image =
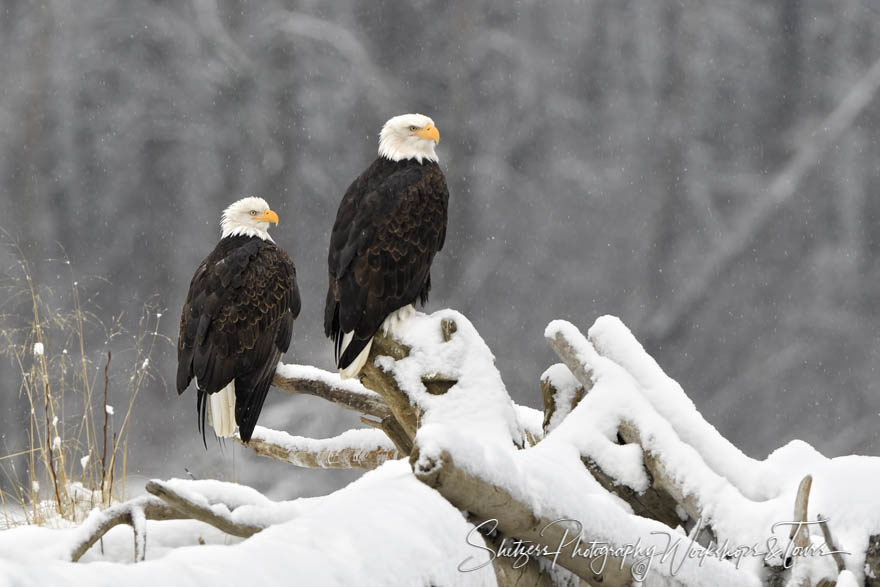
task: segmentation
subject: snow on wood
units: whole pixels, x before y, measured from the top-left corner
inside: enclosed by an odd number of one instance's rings
[[[669,378],[616,317],[600,317],[585,336],[570,322],[551,321],[544,334],[562,361],[540,376],[545,412],[514,405],[494,364],[494,357],[467,318],[447,309],[431,315],[416,314],[393,338],[378,336],[358,384],[310,367],[281,365],[275,382],[296,392],[302,386],[331,401],[366,414],[371,429],[349,431],[332,439],[315,440],[257,427],[251,448],[307,466],[379,466],[350,486],[323,498],[275,503],[249,488],[211,481],[151,482],[147,487],[181,512],[250,538],[230,547],[183,548],[152,561],[147,540],[155,531],[147,509],[114,515],[135,526],[135,559],[148,561],[123,570],[117,565],[102,565],[100,577],[58,562],[39,569],[35,579],[50,583],[62,575],[93,584],[168,581],[185,584],[289,580],[280,560],[296,558],[298,581],[348,585],[368,578],[382,584],[477,585],[526,581],[547,587],[573,584],[575,575],[589,584],[737,585],[784,584],[874,584],[880,565],[880,458],[853,456],[827,459],[805,443],[795,440],[761,461],[747,457],[708,424],[678,384]],[[92,537],[105,519],[97,518],[63,536],[52,558],[70,559],[71,532]],[[0,561],[0,586],[6,576],[14,582],[34,570],[25,563]],[[363,552],[363,545],[380,544],[394,555],[390,557]],[[31,552],[41,534],[21,533]],[[13,543],[0,534],[0,548]],[[411,459],[383,462],[407,454]],[[494,529],[485,540],[479,532]]]
[[[254,450],[257,454],[282,460],[301,467],[318,468],[355,468],[374,469],[386,461],[401,458],[392,441],[381,430],[369,429],[349,430],[335,437],[324,439],[315,439],[290,435],[286,433],[257,426],[250,441],[244,445]]]
[[[500,443],[506,446],[523,445],[523,431],[518,415],[494,364],[494,357],[471,323],[462,315],[451,310],[443,310],[430,315],[418,313],[408,321],[398,336],[400,342],[410,348],[408,356],[395,360],[390,357],[379,357],[376,362],[380,369],[392,375],[397,386],[419,413],[418,439],[423,451],[432,442],[447,448],[456,443],[466,447],[480,446],[483,442]],[[444,379],[454,383],[442,394],[430,393],[426,382]],[[442,324],[450,319],[458,325],[448,341],[444,340]],[[455,421],[456,425],[454,431],[444,423]],[[435,427],[435,422],[444,424]]]
[[[93,587],[127,585],[173,585],[181,587],[212,585],[350,585],[379,584],[393,586],[432,585],[496,585],[491,564],[464,574],[457,569],[462,561],[486,562],[486,546],[479,534],[468,535],[472,529],[460,512],[430,488],[415,479],[407,462],[392,461],[367,474],[347,487],[328,496],[308,501],[296,518],[277,522],[246,540],[228,545],[185,546],[168,552],[162,559],[149,560],[150,540],[147,545],[148,561],[134,565],[99,561],[84,565],[43,558],[37,563],[0,555],[0,586],[37,585],[59,585]],[[233,498],[224,487],[218,491]]]
[[[546,434],[558,426],[572,410],[582,398],[585,393],[585,388],[572,374],[570,370],[563,364],[559,363],[551,366],[540,377],[541,388],[545,409],[545,415],[543,423],[543,429]]]
[[[36,548],[41,556],[63,560],[78,561],[108,530],[123,523],[132,526],[134,530],[134,543],[135,561],[143,551],[144,545],[143,529],[146,519],[157,520],[170,520],[182,518],[178,512],[152,496],[142,496],[128,502],[112,505],[104,510],[94,510],[83,523],[73,529],[48,530],[47,537],[52,536],[51,542],[42,548]],[[5,547],[12,548],[13,544],[6,544]]]
[[[358,381],[351,379],[343,380],[338,374],[332,373],[310,366],[279,363],[273,382],[274,386],[288,393],[303,393],[317,396],[337,404],[343,407],[381,418],[390,414],[389,410],[379,395],[367,389]]]
[[[641,394],[670,425],[678,436],[698,452],[707,465],[734,484],[744,494],[755,501],[775,497],[779,480],[774,471],[767,468],[759,470],[757,461],[748,457],[719,433],[716,428],[706,421],[678,383],[667,376],[653,358],[648,355],[626,326],[615,316],[601,316],[589,330],[589,339],[597,353],[618,364],[634,378],[640,389]]]

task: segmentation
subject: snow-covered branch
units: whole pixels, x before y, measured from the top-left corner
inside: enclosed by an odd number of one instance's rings
[[[880,519],[865,512],[880,511],[880,501],[870,480],[880,478],[880,460],[866,457],[827,459],[797,440],[759,461],[745,456],[706,421],[678,384],[667,376],[620,321],[612,317],[598,318],[586,337],[570,322],[552,321],[544,334],[563,362],[547,369],[540,378],[544,412],[516,405],[510,398],[486,344],[466,317],[447,309],[431,315],[416,314],[393,338],[378,336],[359,382],[343,381],[335,375],[305,366],[280,365],[276,382],[297,392],[304,391],[365,414],[361,420],[370,426],[326,439],[302,438],[258,427],[248,447],[260,454],[310,468],[376,468],[364,477],[363,488],[379,496],[410,483],[435,490],[422,495],[420,503],[443,503],[450,515],[448,528],[467,528],[461,535],[440,537],[462,557],[448,563],[454,572],[491,564],[499,585],[523,584],[558,587],[582,582],[603,587],[645,582],[671,585],[852,584],[863,577],[869,586],[880,571]],[[144,559],[147,519],[189,518],[204,521],[229,534],[260,541],[267,526],[300,521],[306,501],[273,502],[249,488],[213,481],[150,481],[149,495],[92,515],[61,557],[74,561],[115,524],[128,523],[135,528],[135,559]],[[384,519],[408,504],[401,496],[415,493],[410,484],[404,493],[370,501],[372,513]],[[340,524],[326,518],[330,509],[317,506],[308,517],[311,529]],[[408,521],[423,516],[422,505],[397,513]],[[364,509],[339,497],[334,501],[359,513]],[[687,543],[687,553],[676,554],[680,542]]]
[[[242,444],[253,450],[256,454],[288,462],[301,467],[314,468],[351,468],[374,469],[386,461],[401,458],[391,440],[380,430],[372,429],[350,430],[336,437],[325,439],[316,439],[293,436],[286,433],[257,426],[250,441]]]
[[[550,518],[538,516],[530,504],[522,502],[501,486],[493,484],[457,466],[452,456],[444,451],[437,457],[421,458],[416,451],[411,458],[416,478],[436,490],[451,503],[485,521],[481,526],[488,525],[489,530],[496,528],[505,535],[536,544],[561,545],[571,546],[578,536],[599,536],[602,532],[588,525],[584,528],[579,520],[575,528],[575,517],[564,516]],[[591,584],[616,585],[629,585],[632,581],[631,562],[622,557],[610,556],[603,561],[601,557],[607,556],[604,551],[593,556],[560,556],[553,561]]]
[[[543,430],[545,434],[556,428],[561,421],[574,409],[586,393],[585,387],[574,377],[569,369],[563,364],[555,364],[546,370],[540,379],[540,384],[544,408]]]
[[[186,517],[207,523],[231,535],[246,538],[263,529],[261,526],[236,521],[232,519],[228,504],[211,504],[204,496],[183,490],[172,483],[153,480],[146,484],[146,491],[156,496]]]
[[[328,372],[311,366],[287,364],[279,364],[272,384],[277,388],[287,393],[294,394],[306,394],[316,396],[336,404],[342,407],[376,417],[380,419],[390,415],[390,410],[380,396],[366,388],[355,380],[342,380],[338,374]]]
[[[635,491],[630,487],[603,474],[588,455],[582,455],[589,468],[603,485],[627,501],[639,515],[647,515],[674,527],[682,521],[675,513],[674,504],[678,504],[694,520],[702,519],[702,513],[694,495],[686,492],[664,464],[662,455],[644,448],[642,438],[645,434],[640,429],[640,424],[633,420],[621,419],[617,432],[623,441],[642,447],[644,464],[649,482],[641,491]],[[551,323],[547,330],[548,341],[576,379],[586,388],[592,388],[594,381],[594,366],[591,359],[599,356],[579,331],[568,323]]]
[[[377,364],[377,357],[388,357],[395,361],[406,358],[410,351],[409,347],[389,337],[379,334],[374,339],[368,360],[361,372],[361,382],[367,387],[381,396],[390,409],[394,418],[410,444],[415,435],[420,417],[419,410],[400,389],[392,375],[385,371],[382,366]],[[401,439],[397,444],[401,446],[407,444]]]
[[[146,540],[145,525],[145,520],[169,520],[186,518],[179,511],[153,496],[141,496],[127,502],[113,505],[102,511],[98,510],[93,511],[81,525],[77,528],[76,533],[69,542],[69,560],[76,562],[100,539],[112,528],[121,524],[127,524],[133,527],[134,535],[134,543],[135,561],[143,560]]]

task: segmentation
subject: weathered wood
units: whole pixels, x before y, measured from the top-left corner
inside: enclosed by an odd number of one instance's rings
[[[702,520],[702,511],[696,496],[685,492],[680,485],[667,470],[660,456],[647,449],[642,441],[641,432],[634,422],[625,420],[620,423],[618,432],[620,437],[627,443],[635,443],[643,447],[643,461],[650,478],[653,495],[644,499],[652,502],[656,501],[660,513],[667,524],[673,520],[668,513],[668,505],[669,499],[683,508],[689,517],[694,520]],[[547,339],[559,357],[588,393],[594,383],[592,368],[580,359],[571,342],[559,331],[554,336]],[[644,504],[641,501],[626,499],[626,492],[616,493],[628,502],[634,508],[643,508]],[[707,530],[712,531],[707,525]]]
[[[449,318],[445,318],[441,320],[441,334],[444,342],[449,342],[456,331],[457,333],[457,324],[453,319]]]
[[[380,395],[390,409],[393,415],[411,441],[415,436],[421,414],[418,408],[412,405],[407,395],[400,390],[393,376],[375,364],[377,357],[388,356],[397,361],[407,357],[410,351],[408,347],[378,332],[374,337],[369,357],[360,373],[360,381],[364,386]]]
[[[532,509],[512,496],[506,489],[492,484],[457,467],[449,453],[443,452],[437,459],[420,459],[417,446],[410,458],[415,475],[418,479],[436,490],[453,505],[483,520],[496,520],[500,531],[505,535],[544,544],[559,545],[572,538],[572,529],[561,522],[536,516]],[[599,556],[592,558],[585,556],[559,556],[556,562],[591,585],[607,587],[631,585],[633,581],[630,562],[609,556],[601,573],[594,573],[590,566],[591,562],[596,561],[595,568],[600,566]],[[592,539],[598,536],[588,528],[583,528],[584,534]]]
[[[186,517],[204,522],[230,535],[246,538],[262,530],[264,527],[239,523],[223,516],[218,515],[209,508],[203,505],[194,503],[165,484],[154,481],[149,481],[145,488],[147,492],[157,497]]]
[[[702,519],[702,513],[700,505],[697,499],[694,495],[685,492],[680,485],[667,470],[661,458],[652,451],[644,448],[639,428],[632,421],[622,421],[618,430],[620,435],[626,443],[636,443],[643,447],[643,459],[645,467],[651,480],[651,488],[658,493],[667,495],[685,511],[692,519],[697,520]]]
[[[584,393],[588,393],[593,388],[593,373],[591,368],[578,359],[577,354],[569,341],[564,336],[561,332],[557,332],[554,337],[547,339],[551,346],[558,356],[584,388]]]
[[[303,468],[342,469],[360,468],[369,470],[377,468],[386,461],[401,458],[396,450],[382,448],[366,451],[360,448],[353,447],[333,450],[328,449],[318,450],[294,449],[280,446],[259,438],[253,438],[246,444],[236,437],[236,441],[253,451],[258,455],[283,461]]]
[[[408,436],[398,421],[393,416],[389,416],[380,421],[380,427],[394,444],[398,454],[397,458],[402,455],[407,457],[411,454],[413,446],[413,442],[412,438]]]
[[[506,557],[496,557],[492,562],[496,577],[497,584],[502,587],[578,587],[580,583],[579,577],[570,574],[568,581],[560,581],[560,572],[553,573],[549,572],[546,565],[542,565],[538,557],[529,557],[525,562],[518,558]],[[497,531],[489,533],[480,533],[487,546],[497,552],[501,549],[506,538],[503,534]],[[472,515],[468,515],[468,520],[477,527],[483,520],[478,520]]]
[[[162,501],[152,496],[141,496],[130,501],[119,504],[112,505],[104,510],[94,512],[80,525],[78,530],[85,533],[74,540],[70,555],[70,561],[76,562],[102,537],[112,528],[121,524],[128,524],[134,528],[142,515],[145,519],[154,520],[165,520],[184,519],[188,517]],[[135,561],[143,560],[142,554],[145,550],[145,545],[139,541],[144,534],[135,530]]]
[[[806,475],[800,482],[796,496],[794,507],[794,521],[801,524],[793,525],[789,536],[796,546],[800,548],[806,548],[810,542],[807,520],[809,498],[812,482],[812,475]]]
[[[282,391],[292,394],[306,394],[316,396],[336,404],[344,408],[374,416],[380,419],[385,417],[391,413],[386,403],[379,397],[372,395],[360,394],[331,385],[321,380],[302,378],[287,378],[276,373],[273,380],[273,385]]]
[[[659,521],[674,529],[683,523],[677,512],[675,500],[666,492],[653,484],[653,480],[649,472],[648,475],[652,485],[645,491],[639,493],[625,484],[621,484],[605,473],[592,459],[582,458],[583,463],[597,482],[608,491],[618,496],[632,506],[634,514]]]
[[[586,394],[586,390],[582,385],[577,388],[572,398],[563,404],[561,395],[549,378],[542,378],[540,382],[544,411],[543,430],[545,434],[550,433],[550,422],[558,412],[564,416],[573,411]]]
[[[422,377],[421,381],[425,387],[427,392],[432,395],[442,395],[449,391],[449,389],[458,382],[455,380],[439,374],[433,374],[433,375]]]
[[[837,567],[838,574],[846,569],[845,561],[834,539],[826,518],[819,514],[817,519],[825,541],[831,553]]]

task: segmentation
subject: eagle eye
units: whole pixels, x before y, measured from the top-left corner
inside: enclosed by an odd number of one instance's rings
[[[413,132],[418,130],[419,128],[418,126],[414,125],[410,125],[409,128],[409,130]]]
[[[251,210],[250,213],[251,216],[255,216],[259,213],[255,210]]]

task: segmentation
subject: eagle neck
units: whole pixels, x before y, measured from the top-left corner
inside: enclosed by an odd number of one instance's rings
[[[274,241],[267,231],[253,226],[232,225],[232,226],[224,224],[222,227],[221,238],[225,238],[239,236],[251,237],[258,238],[265,241],[274,243]]]

